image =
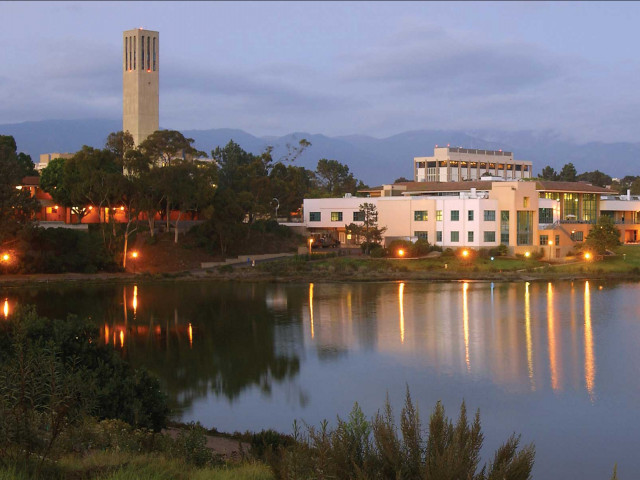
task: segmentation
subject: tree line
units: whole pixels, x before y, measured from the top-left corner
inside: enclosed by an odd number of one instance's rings
[[[549,165],[543,168],[538,178],[542,180],[575,182],[578,181],[586,182],[596,186],[604,187],[611,186],[612,190],[617,191],[622,194],[626,194],[627,190],[631,190],[631,194],[640,195],[640,176],[627,175],[621,179],[614,179],[610,176],[598,170],[589,171],[578,174],[576,167],[571,163],[566,163],[559,172]]]
[[[136,147],[129,132],[110,133],[103,148],[84,147],[69,159],[53,158],[40,174],[40,186],[59,205],[70,209],[74,219],[78,223],[94,209],[100,212],[100,234],[105,249],[125,267],[129,238],[143,228],[138,220],[145,217],[149,234],[153,238],[156,231],[155,218],[158,213],[162,221],[162,228],[168,232],[173,228],[174,242],[178,242],[181,221],[194,218],[205,220],[207,236],[223,256],[230,246],[250,234],[254,222],[278,216],[290,217],[299,215],[303,199],[339,196],[367,187],[354,177],[348,166],[332,159],[319,159],[315,171],[294,165],[295,161],[311,144],[303,138],[297,145],[287,145],[287,152],[282,158],[274,159],[273,148],[269,147],[259,154],[248,153],[233,141],[211,151],[210,159],[205,159],[206,153],[195,148],[193,140],[174,130],[158,130]],[[38,204],[27,192],[16,189],[24,177],[38,174],[29,156],[18,152],[12,136],[0,136],[0,246],[14,240],[20,230],[31,223]],[[123,223],[115,221],[115,213],[121,209],[126,217]]]

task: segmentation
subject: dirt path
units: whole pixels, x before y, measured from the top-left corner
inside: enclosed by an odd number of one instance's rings
[[[220,455],[227,460],[233,460],[237,461],[241,460],[243,455],[247,455],[250,447],[248,443],[220,436],[206,435],[207,441],[206,446],[216,454]],[[175,439],[179,435],[180,429],[170,427],[162,431]]]

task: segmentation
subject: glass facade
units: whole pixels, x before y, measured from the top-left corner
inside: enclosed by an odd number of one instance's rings
[[[530,211],[517,211],[517,245],[532,245],[533,237],[533,222],[534,212]]]
[[[500,228],[500,243],[503,244],[508,245],[510,240],[509,235],[509,229],[510,211],[501,211]]]
[[[596,194],[583,194],[582,209],[582,220],[589,223],[595,223],[597,220],[597,198]]]
[[[578,220],[578,194],[574,193],[565,193],[563,200],[563,220]]]

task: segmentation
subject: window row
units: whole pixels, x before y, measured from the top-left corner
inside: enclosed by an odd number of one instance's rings
[[[144,71],[145,67],[149,71],[156,71],[156,41],[157,41],[156,37],[144,36],[140,36],[140,66]],[[125,70],[135,70],[138,68],[137,59],[137,42],[135,36],[129,36],[125,38],[124,48],[125,52]]]
[[[332,222],[339,222],[343,221],[343,212],[331,212],[330,217]],[[309,222],[321,222],[321,212],[309,212]],[[365,214],[362,210],[357,212],[353,212],[353,222],[360,221],[364,221]]]

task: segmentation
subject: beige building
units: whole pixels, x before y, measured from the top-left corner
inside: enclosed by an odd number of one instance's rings
[[[457,147],[435,147],[433,157],[414,157],[414,181],[421,182],[451,182],[471,180],[478,180],[484,176],[492,177],[497,180],[516,180],[532,177],[532,162],[528,161],[514,160],[512,152],[461,148]]]
[[[57,158],[68,159],[73,157],[75,153],[43,153],[45,154],[40,154],[39,161],[35,168],[39,171],[47,167],[50,161]]]
[[[128,131],[133,137],[136,146],[138,145],[159,128],[159,32],[147,30],[140,28],[123,32],[123,131]]]

